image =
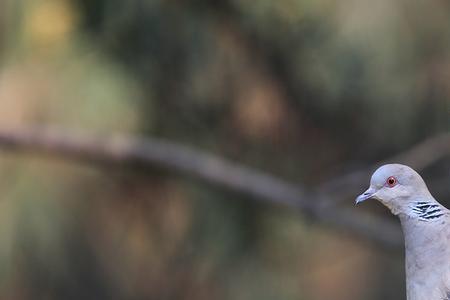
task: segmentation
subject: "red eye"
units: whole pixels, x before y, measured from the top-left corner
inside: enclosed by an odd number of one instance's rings
[[[397,179],[394,177],[393,176],[389,177],[386,181],[386,184],[390,187],[392,188],[393,187],[397,184]]]

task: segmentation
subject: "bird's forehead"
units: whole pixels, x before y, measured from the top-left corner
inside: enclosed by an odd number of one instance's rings
[[[381,170],[379,169],[373,173],[371,180],[371,183],[376,184],[380,184],[385,181],[388,177],[392,176],[392,174],[388,172],[386,171],[388,170]]]
[[[393,176],[397,178],[398,179],[402,178],[403,179],[406,177],[414,177],[416,173],[410,168],[406,166],[398,164],[387,164],[389,165],[384,165],[377,169],[372,176],[371,180],[373,183],[377,183],[379,184],[384,183],[384,182],[388,177]]]

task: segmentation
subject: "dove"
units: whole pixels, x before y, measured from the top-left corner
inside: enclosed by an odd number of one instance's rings
[[[355,199],[357,204],[369,199],[376,199],[388,208],[395,215],[399,217],[404,237],[405,249],[406,291],[407,300],[450,300],[450,211],[439,203],[431,194],[421,176],[414,170],[406,165],[396,164],[387,164],[378,168],[372,175],[369,188]]]

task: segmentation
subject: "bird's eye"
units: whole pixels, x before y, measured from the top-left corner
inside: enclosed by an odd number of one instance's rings
[[[390,187],[392,188],[393,187],[397,184],[397,179],[394,177],[393,176],[389,177],[386,181],[386,184]]]

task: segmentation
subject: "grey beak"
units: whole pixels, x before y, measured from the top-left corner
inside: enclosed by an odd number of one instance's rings
[[[373,188],[369,187],[371,188],[368,189],[362,194],[357,197],[355,203],[357,204],[373,197],[376,192]]]

